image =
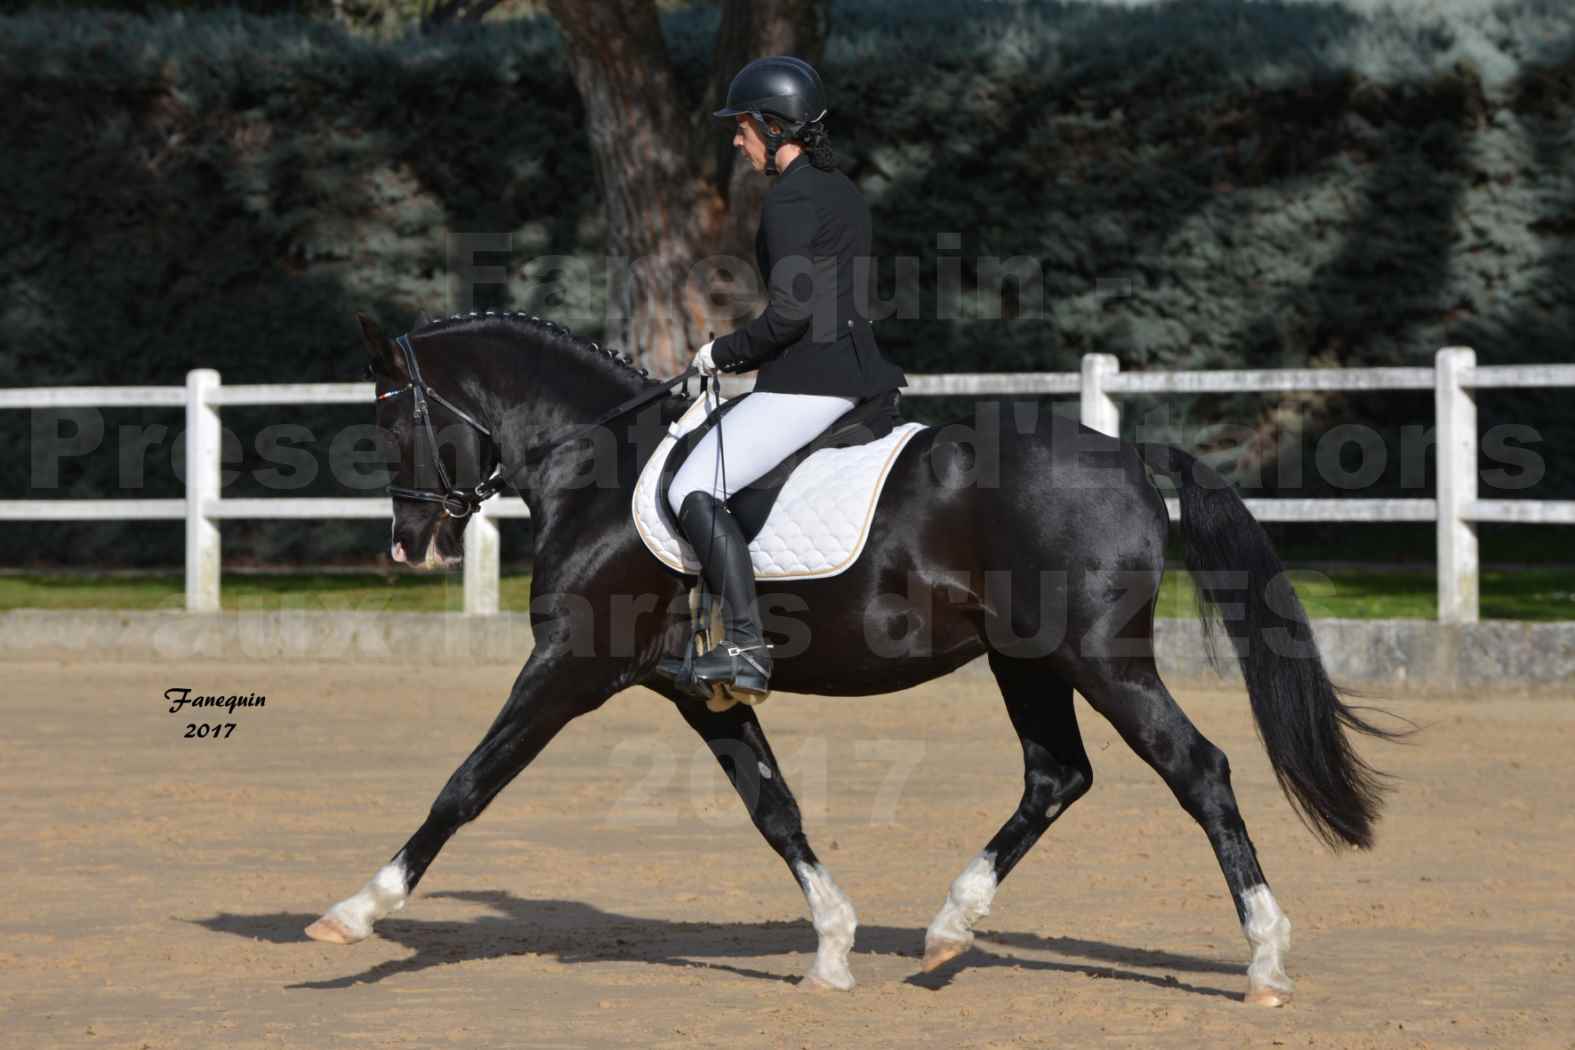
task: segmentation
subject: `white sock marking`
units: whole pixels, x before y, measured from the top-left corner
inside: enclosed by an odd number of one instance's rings
[[[1293,990],[1293,983],[1284,970],[1284,955],[1290,947],[1291,923],[1281,910],[1267,886],[1260,884],[1245,891],[1242,896],[1243,909],[1246,915],[1243,925],[1244,934],[1254,954],[1247,970],[1251,989],[1268,988],[1287,993]]]
[[[974,939],[973,927],[979,919],[988,915],[997,887],[993,855],[986,851],[974,858],[951,885],[947,898],[926,932],[926,951],[933,945],[952,945],[971,946]]]
[[[857,925],[857,916],[850,901],[837,886],[823,864],[814,867],[801,863],[796,866],[796,873],[811,909],[813,924],[818,936],[817,956],[806,978],[840,990],[852,989],[855,982],[848,965],[848,956],[852,946]]]
[[[398,857],[382,867],[357,893],[333,906],[326,915],[340,922],[356,941],[371,935],[373,923],[402,908],[406,902],[406,872],[402,857]]]

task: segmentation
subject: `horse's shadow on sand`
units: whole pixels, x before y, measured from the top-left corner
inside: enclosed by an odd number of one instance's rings
[[[424,897],[462,901],[490,908],[495,913],[464,921],[438,921],[389,918],[379,921],[375,936],[403,945],[414,953],[344,977],[289,985],[298,989],[329,990],[376,983],[399,975],[462,962],[531,954],[551,956],[562,962],[640,962],[673,967],[714,969],[761,980],[795,984],[801,979],[725,961],[816,950],[816,934],[807,920],[748,923],[678,922],[610,913],[577,901],[523,899],[505,891],[432,892]],[[931,974],[914,973],[906,983],[934,990],[945,987],[962,968],[1005,967],[1138,982],[1199,995],[1239,999],[1239,993],[1180,980],[1175,975],[1142,973],[1131,966],[1193,974],[1243,976],[1243,967],[1215,960],[1074,938],[980,932],[975,949]],[[305,913],[221,914],[192,922],[212,931],[278,943],[307,942],[302,929],[319,916]],[[854,956],[882,954],[912,958],[917,971],[924,931],[900,927],[859,925]],[[1041,952],[1088,961],[1059,962],[993,952],[990,945]]]

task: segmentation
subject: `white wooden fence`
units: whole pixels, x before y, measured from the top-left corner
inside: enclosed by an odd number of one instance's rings
[[[1438,557],[1438,616],[1445,623],[1475,622],[1478,618],[1478,552],[1475,526],[1482,522],[1575,524],[1575,501],[1477,500],[1478,456],[1474,389],[1575,386],[1575,365],[1476,367],[1472,349],[1448,348],[1438,351],[1434,368],[1396,368],[1122,373],[1115,356],[1085,354],[1079,372],[910,375],[905,396],[1079,395],[1082,422],[1095,429],[1115,435],[1120,421],[1119,396],[1140,393],[1287,392],[1350,390],[1433,389],[1435,402],[1438,485],[1435,499],[1247,499],[1251,512],[1262,521],[1436,522]],[[224,498],[221,489],[220,408],[237,405],[371,403],[372,383],[250,385],[224,386],[215,370],[190,371],[185,387],[31,388],[0,390],[0,408],[183,406],[186,414],[186,499],[0,500],[0,520],[184,520],[186,524],[186,608],[211,613],[220,609],[220,523],[227,518],[389,518],[389,498]],[[497,518],[529,516],[522,500],[501,499],[488,504],[472,520],[465,533],[464,612],[484,615],[498,612],[499,548]]]

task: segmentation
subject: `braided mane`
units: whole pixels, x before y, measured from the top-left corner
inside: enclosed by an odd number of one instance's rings
[[[592,354],[625,372],[638,377],[646,387],[658,382],[651,378],[647,369],[636,366],[628,355],[610,348],[603,348],[595,341],[576,335],[568,328],[551,320],[519,312],[488,310],[423,319],[411,331],[412,335],[438,330],[464,329],[502,324],[510,329],[534,336],[553,347],[565,347]]]

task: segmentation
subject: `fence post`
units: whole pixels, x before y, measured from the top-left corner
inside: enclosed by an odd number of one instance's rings
[[[218,612],[220,608],[221,554],[218,522],[205,514],[206,503],[220,497],[222,434],[218,410],[213,398],[221,384],[220,373],[210,369],[197,369],[188,372],[186,384],[185,485],[186,514],[185,553],[185,578],[186,610],[194,612]]]
[[[493,615],[499,613],[500,559],[499,531],[496,522],[489,518],[484,504],[471,517],[464,534],[463,590],[464,594],[464,612],[468,615]]]
[[[1437,469],[1437,526],[1438,618],[1442,623],[1475,623],[1479,617],[1479,554],[1475,524],[1467,518],[1470,504],[1477,499],[1477,410],[1470,390],[1461,383],[1476,366],[1473,349],[1453,347],[1439,350],[1436,355],[1435,398]]]
[[[1108,435],[1119,437],[1120,425],[1120,407],[1104,388],[1104,379],[1120,372],[1119,361],[1114,355],[1091,353],[1081,357],[1080,419],[1085,426]]]

